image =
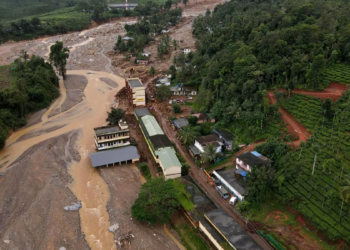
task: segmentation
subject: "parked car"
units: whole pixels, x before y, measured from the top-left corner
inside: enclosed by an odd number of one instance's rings
[[[216,189],[220,195],[223,199],[228,199],[230,197],[229,193],[226,189],[226,188],[220,185],[221,186],[217,186]]]
[[[237,198],[238,197],[232,196],[230,200],[229,199],[229,204],[233,206],[234,206],[235,202],[236,204]]]

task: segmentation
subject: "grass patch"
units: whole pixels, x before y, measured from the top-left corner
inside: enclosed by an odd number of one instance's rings
[[[194,209],[194,205],[188,197],[187,197],[183,194],[182,194],[177,197],[177,198],[180,203],[185,210],[188,211],[192,211]]]
[[[147,163],[141,163],[137,165],[141,173],[146,179],[146,180],[150,180],[152,177]]]
[[[182,243],[185,247],[188,250],[210,250],[210,248],[203,239],[200,235],[199,231],[197,229],[190,227],[185,224],[182,224],[174,227],[176,231],[180,237]]]

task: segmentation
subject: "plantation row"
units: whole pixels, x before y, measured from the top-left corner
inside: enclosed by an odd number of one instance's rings
[[[341,64],[335,64],[325,70],[322,75],[322,84],[323,86],[327,86],[332,82],[342,83],[346,84],[350,83],[350,67],[349,65]]]
[[[322,120],[323,115],[322,110],[322,100],[318,98],[302,95],[297,94],[293,94],[290,98],[282,103],[282,107],[284,108],[304,126],[309,129],[314,129]]]
[[[303,125],[312,130],[313,135],[306,143],[302,143],[300,148],[292,152],[291,159],[292,164],[291,169],[292,175],[284,185],[289,199],[294,199],[298,202],[294,206],[316,226],[325,232],[332,239],[342,239],[350,240],[350,204],[345,202],[340,196],[339,191],[340,187],[347,185],[345,179],[350,173],[350,133],[349,91],[336,102],[327,108],[322,100],[317,98],[301,95],[294,95],[289,99],[282,101],[282,106],[288,111]]]

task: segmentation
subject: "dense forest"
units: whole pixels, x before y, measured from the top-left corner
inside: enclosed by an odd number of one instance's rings
[[[201,89],[196,105],[204,112],[211,112],[224,126],[236,124],[231,130],[237,134],[243,134],[244,140],[251,141],[258,135],[263,134],[269,121],[275,118],[277,110],[267,104],[266,90],[278,86],[284,88],[288,91],[296,88],[321,89],[330,82],[321,81],[323,71],[337,62],[350,62],[350,27],[349,4],[345,2],[316,0],[312,1],[260,1],[246,0],[244,1],[231,1],[216,7],[212,14],[208,9],[205,16],[195,19],[193,27],[193,33],[196,38],[196,53],[192,56],[190,65],[177,74],[175,81],[187,85],[198,85]]]
[[[24,52],[20,58],[15,60],[13,64],[9,66],[1,66],[3,74],[7,74],[9,82],[0,89],[0,149],[4,146],[10,127],[15,129],[23,126],[26,124],[25,115],[32,112],[45,108],[51,103],[51,101],[59,96],[59,92],[57,88],[58,84],[58,79],[52,67],[49,63],[45,62],[43,58],[37,56],[33,56],[29,59],[25,52]],[[2,85],[6,84],[2,81]]]
[[[350,121],[349,117],[350,95],[348,90],[337,102],[298,95],[291,95],[291,90],[298,88],[314,90],[321,90],[328,86],[330,82],[349,83],[350,41],[350,6],[348,1],[335,1],[313,0],[309,1],[273,0],[262,1],[252,0],[237,0],[218,5],[212,13],[208,10],[204,16],[194,19],[193,34],[197,39],[195,53],[185,56],[180,54],[174,61],[175,66],[190,61],[189,66],[183,67],[181,71],[176,71],[173,65],[170,69],[175,76],[173,81],[187,85],[198,86],[200,90],[194,106],[198,111],[211,113],[218,121],[218,125],[229,129],[234,133],[236,142],[252,142],[258,139],[268,139],[255,149],[272,160],[271,165],[254,168],[252,173],[248,175],[249,194],[245,202],[239,203],[239,208],[251,218],[257,213],[263,204],[269,204],[273,201],[291,206],[302,213],[306,217],[319,229],[326,233],[332,239],[343,239],[350,240],[350,206],[348,202],[350,195],[350,160],[349,156],[350,142]],[[311,138],[300,144],[300,148],[291,148],[278,136],[270,132],[271,124],[281,131],[285,130],[278,111],[280,104],[313,134]],[[266,91],[274,91],[279,101],[275,104],[270,106]],[[285,93],[276,90],[283,88]]]

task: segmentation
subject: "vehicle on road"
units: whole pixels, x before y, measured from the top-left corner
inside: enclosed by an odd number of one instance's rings
[[[226,188],[220,185],[221,186],[217,186],[216,189],[220,195],[223,199],[227,199],[231,196],[230,195]]]
[[[237,200],[237,197],[234,196],[233,195],[229,201],[229,204],[233,206],[234,206]]]

